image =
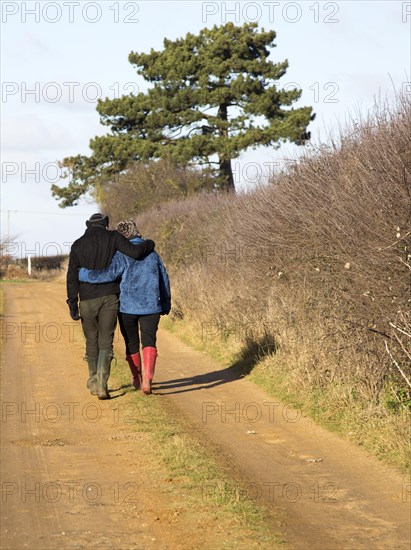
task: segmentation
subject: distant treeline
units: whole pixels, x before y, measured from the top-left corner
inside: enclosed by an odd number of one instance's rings
[[[46,270],[51,270],[62,269],[64,261],[69,257],[66,255],[58,255],[54,256],[35,256],[31,258],[31,268],[39,271]],[[26,258],[15,262],[19,265],[26,267],[28,264],[28,259]]]

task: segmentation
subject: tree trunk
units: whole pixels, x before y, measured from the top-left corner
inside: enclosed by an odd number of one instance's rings
[[[235,188],[233,176],[231,163],[231,159],[227,159],[223,154],[219,154],[219,160],[220,178],[222,182],[223,189],[228,192],[234,192]],[[220,119],[226,122],[228,119],[228,108],[227,104],[221,104],[219,107],[218,116]],[[228,138],[228,130],[225,128],[221,128],[219,132],[221,138]]]
[[[219,162],[220,176],[223,183],[222,185],[224,190],[228,192],[233,191],[234,193],[235,189],[232,168],[230,159],[225,159],[220,156]]]

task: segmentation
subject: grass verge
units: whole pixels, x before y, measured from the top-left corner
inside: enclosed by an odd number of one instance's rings
[[[249,379],[279,401],[300,410],[323,427],[364,448],[379,459],[403,472],[410,472],[411,452],[410,440],[411,430],[411,419],[409,410],[404,406],[386,407],[394,399],[387,393],[386,403],[372,402],[354,391],[352,387],[336,383],[314,389],[306,386],[294,386],[289,374],[291,369],[285,367],[291,359],[279,350],[275,354],[261,357],[245,357],[239,344],[234,338],[223,341],[219,338],[207,341],[201,337],[200,331],[195,324],[183,320],[173,321],[166,319],[161,326],[171,332],[189,346],[206,353],[225,366],[236,364],[242,366]]]
[[[207,527],[209,534],[206,541],[206,547],[218,549],[274,548],[282,543],[281,537],[277,532],[279,518],[263,505],[252,500],[244,491],[241,484],[227,473],[231,470],[226,458],[220,456],[217,449],[213,449],[211,445],[203,440],[196,427],[190,424],[168,400],[156,395],[145,397],[138,391],[131,390],[127,394],[127,400],[135,410],[139,420],[133,427],[138,432],[148,435],[149,455],[159,461],[169,482],[166,489],[169,498],[174,499],[191,511],[196,521]],[[121,359],[117,364],[112,370],[112,379],[124,389],[128,389],[130,382],[129,366]],[[187,548],[191,547],[187,541]]]

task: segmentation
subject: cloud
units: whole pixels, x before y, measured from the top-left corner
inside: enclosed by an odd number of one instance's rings
[[[16,69],[15,63],[22,64],[26,64],[30,67],[33,63],[33,58],[40,58],[44,64],[46,56],[49,60],[55,57],[55,50],[43,40],[30,32],[26,32],[22,35],[17,32],[13,34],[11,27],[8,31],[7,39],[4,40],[4,54],[5,60],[7,59],[9,63],[13,61],[13,70]]]
[[[3,117],[2,129],[3,149],[6,151],[27,151],[60,150],[69,147],[75,147],[77,142],[75,138],[66,129],[61,123],[55,120],[49,119],[45,122],[35,115],[28,115],[24,116],[20,115],[14,116]]]
[[[45,42],[38,37],[27,31],[24,36],[22,42],[22,47],[30,52],[30,57],[37,52],[38,53],[52,55],[54,54],[54,50]]]

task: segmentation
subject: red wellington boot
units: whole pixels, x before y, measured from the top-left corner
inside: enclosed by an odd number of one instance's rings
[[[141,357],[139,352],[131,355],[125,355],[130,368],[130,370],[133,376],[132,384],[135,389],[139,389],[141,385]]]
[[[151,385],[154,374],[157,354],[157,349],[154,347],[144,347],[143,350],[143,378],[141,388],[142,393],[146,395],[151,394]]]

